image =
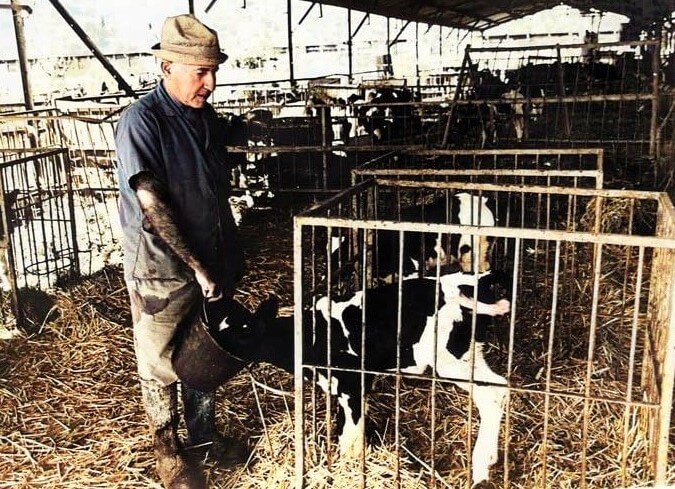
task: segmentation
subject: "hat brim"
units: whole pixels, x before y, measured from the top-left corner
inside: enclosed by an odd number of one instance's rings
[[[221,51],[215,57],[211,56],[200,55],[183,53],[179,53],[161,48],[160,43],[156,43],[151,49],[152,54],[158,58],[163,60],[190,65],[218,65],[224,62],[228,59],[228,55]]]

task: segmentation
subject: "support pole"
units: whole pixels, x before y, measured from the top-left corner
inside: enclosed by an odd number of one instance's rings
[[[17,0],[11,0],[11,7],[15,33],[23,92],[25,110],[33,110],[34,107],[29,76],[29,67],[26,52],[26,44],[23,18],[20,10],[25,8],[18,4]]]
[[[195,12],[194,7],[194,0],[188,0],[188,10],[190,14],[194,15]]]
[[[128,96],[137,98],[135,92],[122,76],[97,47],[94,43],[58,0],[49,0],[55,8],[68,24],[104,67],[113,77],[117,81],[119,86]]]
[[[651,64],[652,72],[652,97],[651,109],[650,132],[649,155],[655,162],[656,168],[658,168],[658,162],[656,159],[659,155],[660,149],[659,145],[660,141],[659,135],[658,122],[660,95],[659,91],[660,77],[660,44],[653,45]]]
[[[565,97],[565,83],[562,62],[561,50],[560,45],[556,45],[556,55],[558,66],[558,77],[557,90],[560,97]],[[567,103],[562,102],[563,119],[565,136],[569,139],[571,136],[571,125],[569,116],[568,105]]]
[[[352,10],[347,8],[347,15],[348,37],[347,43],[348,55],[348,75],[349,83],[351,84],[353,80],[353,57],[352,26]]]
[[[291,0],[287,0],[287,22],[288,44],[289,66],[289,79],[291,87],[295,87],[296,85],[294,70],[293,46],[292,27],[292,9]]]

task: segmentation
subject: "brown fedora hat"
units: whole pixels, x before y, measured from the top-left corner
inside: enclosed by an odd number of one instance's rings
[[[152,53],[160,59],[185,64],[199,65],[203,64],[216,65],[224,62],[229,57],[220,50],[217,33],[202,23],[191,13],[167,18],[163,24],[160,43],[155,44],[151,49]]]

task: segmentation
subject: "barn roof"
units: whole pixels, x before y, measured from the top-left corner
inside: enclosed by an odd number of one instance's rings
[[[562,4],[560,0],[350,0],[306,0],[315,3],[321,3],[370,13],[430,24],[477,30],[485,30],[515,19]],[[669,15],[675,8],[675,0],[565,0],[565,4],[583,10],[595,9],[626,15],[638,26],[644,27]]]

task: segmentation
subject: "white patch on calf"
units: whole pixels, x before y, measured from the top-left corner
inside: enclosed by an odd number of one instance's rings
[[[472,393],[472,397],[479,412],[480,418],[478,433],[472,456],[472,481],[474,485],[489,478],[489,468],[497,461],[499,432],[504,409],[503,405],[506,394],[506,382],[505,378],[493,372],[484,360],[481,342],[475,344],[472,372],[469,351],[461,359],[457,359],[446,350],[438,357],[437,372],[439,376],[466,380],[466,382],[458,381],[454,383],[464,390]],[[469,383],[472,379],[474,383],[472,389]],[[486,385],[477,384],[476,382],[490,384]]]
[[[444,304],[438,311],[438,322],[435,315],[428,316],[425,328],[418,343],[413,345],[413,356],[416,364],[403,370],[408,373],[421,374],[428,366],[437,370],[434,361],[442,357],[443,353],[449,355],[446,348],[450,333],[454,326],[454,322],[462,321],[463,316],[459,300],[460,293],[459,286],[463,285],[476,286],[476,276],[471,274],[454,273],[441,276],[440,283],[444,298]],[[479,279],[484,276],[488,273],[479,274]],[[438,327],[436,331],[436,323],[438,323]],[[432,277],[427,280],[434,280]]]
[[[347,307],[354,306],[361,308],[362,306],[363,291],[357,291],[349,301],[338,303],[334,301],[331,301],[330,316],[338,321],[342,329],[343,334],[347,341],[347,348],[346,353],[357,356],[349,340],[349,331],[344,323],[343,316],[343,312]],[[321,297],[316,304],[316,310],[320,311],[327,323],[330,322],[329,315],[329,305],[327,297]]]
[[[364,451],[365,445],[364,434],[364,416],[360,417],[356,425],[353,420],[352,411],[349,405],[350,396],[343,392],[338,398],[338,402],[343,410],[345,422],[342,432],[339,436],[339,447],[340,455],[344,457],[356,458],[360,458]]]
[[[342,409],[345,419],[341,434],[338,435],[339,451],[341,456],[356,458],[362,455],[365,445],[365,441],[363,436],[364,416],[361,416],[357,424],[353,423],[353,414],[349,404],[350,396],[345,393],[339,393],[339,380],[335,377],[331,375],[330,390],[328,380],[326,376],[319,372],[317,376],[317,383],[323,391],[337,397],[338,403]]]
[[[494,215],[486,205],[488,198],[484,196],[473,196],[467,193],[462,192],[454,195],[460,201],[460,205],[458,217],[460,224],[465,225],[495,226],[495,221]]]
[[[402,370],[407,373],[422,374],[428,365],[433,368],[439,376],[452,379],[461,388],[470,392],[479,411],[480,419],[478,434],[472,455],[472,481],[474,485],[489,478],[489,468],[497,461],[499,432],[503,411],[503,404],[506,393],[506,380],[501,376],[493,372],[487,364],[483,356],[482,343],[475,343],[472,369],[470,352],[465,353],[459,360],[447,350],[446,346],[455,321],[462,321],[462,313],[460,305],[460,285],[477,286],[477,280],[491,272],[487,272],[478,275],[459,273],[445,275],[440,278],[445,304],[438,310],[438,322],[435,316],[429,316],[424,330],[419,342],[413,345],[413,354],[416,365]],[[470,381],[493,385],[474,384],[470,387]]]
[[[344,236],[337,237],[339,236],[332,236],[331,239],[331,254],[333,254],[337,251],[338,251],[341,245],[345,240]]]
[[[486,205],[488,198],[483,196],[473,196],[467,193],[459,193],[454,196],[459,199],[460,205],[458,216],[460,224],[465,225],[494,226],[495,222],[494,216],[490,209]],[[473,271],[470,257],[473,255],[469,253],[462,253],[462,248],[467,247],[471,250],[475,249],[474,242],[474,237],[471,235],[462,234],[459,239],[458,250],[460,264],[465,272],[469,272]],[[479,270],[482,272],[489,269],[489,263],[487,259],[487,250],[488,246],[486,237],[477,237],[479,253],[481,260],[479,263]]]

